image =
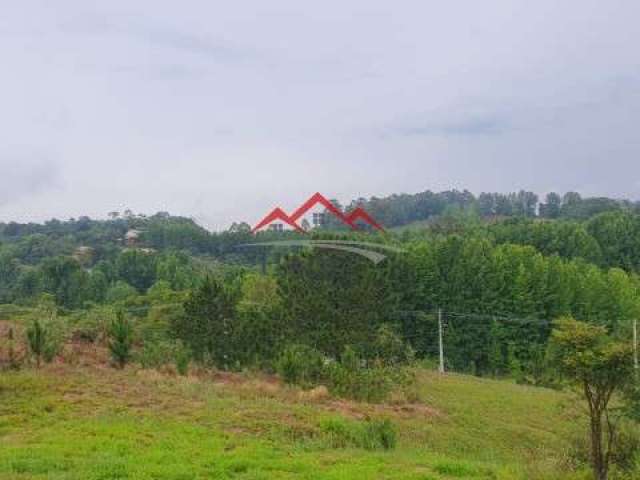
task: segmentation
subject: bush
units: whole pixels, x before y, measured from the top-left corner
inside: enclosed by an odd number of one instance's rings
[[[332,419],[334,418],[323,421],[320,425],[320,428],[324,438],[332,448],[345,448],[349,446],[356,446],[356,439],[357,437],[352,426],[342,419]]]
[[[307,388],[323,384],[327,386],[331,393],[337,396],[368,402],[380,402],[387,398],[395,386],[405,390],[413,384],[414,378],[408,370],[400,367],[382,366],[376,362],[375,366],[370,366],[351,348],[347,346],[339,362],[327,361],[320,352],[310,347],[302,345],[291,345],[284,350],[276,362],[276,370],[287,384],[294,384]]]
[[[109,348],[113,361],[118,368],[123,368],[130,359],[132,346],[133,332],[132,326],[122,310],[116,311],[116,318],[112,322],[109,331],[110,340],[109,343]]]
[[[146,369],[161,367],[170,363],[174,364],[177,372],[181,375],[187,375],[191,357],[191,351],[180,342],[147,340],[144,344],[140,352],[137,357],[142,367]]]
[[[146,341],[137,356],[137,358],[143,368],[147,369],[160,367],[170,362],[173,357],[174,346],[170,343],[166,341]]]
[[[349,422],[339,418],[334,418],[323,421],[320,425],[320,429],[324,437],[332,448],[343,448],[352,447],[363,448],[369,450],[374,450],[379,449],[388,450],[395,449],[397,442],[397,434],[396,429],[392,422],[388,419],[378,420],[373,420],[369,419],[364,422]]]
[[[376,363],[385,366],[394,366],[405,365],[412,362],[415,358],[415,354],[411,347],[405,344],[399,335],[388,325],[381,325],[377,330],[375,339],[373,343],[373,349]]]
[[[340,361],[333,363],[327,368],[329,387],[331,392],[336,395],[361,401],[376,402],[384,400],[389,394],[394,386],[393,369],[382,367],[367,367],[351,347],[347,347]]]
[[[16,333],[13,327],[9,327],[7,331],[6,338],[0,338],[0,371],[5,369],[18,370],[21,368],[24,357],[24,349],[19,348],[17,345]]]
[[[364,426],[362,435],[363,447],[372,450],[378,448],[386,450],[395,449],[397,442],[397,435],[395,427],[390,420],[386,419],[382,420],[371,420],[366,422]]]
[[[324,377],[324,358],[321,353],[310,347],[303,345],[290,345],[284,349],[276,362],[276,370],[285,382],[289,384],[296,384],[305,387],[310,387],[318,384]]]
[[[138,295],[138,291],[133,287],[123,281],[117,281],[114,285],[110,287],[106,294],[106,303],[113,304],[119,302],[123,302],[129,299]]]
[[[108,336],[109,327],[114,318],[113,309],[100,306],[93,306],[90,310],[79,312],[70,316],[69,322],[73,339],[90,343],[101,342]]]
[[[634,422],[626,421],[619,425],[616,440],[616,445],[612,457],[612,463],[619,469],[626,472],[633,472],[640,468],[640,434],[638,431],[638,425]]]
[[[136,322],[136,329],[141,340],[145,342],[150,341],[158,342],[170,340],[173,336],[171,330],[171,324],[178,318],[185,315],[181,304],[161,304],[159,305],[152,305],[149,309],[145,317]]]
[[[184,376],[188,374],[189,365],[192,357],[191,351],[180,342],[178,342],[174,347],[173,354],[174,352],[174,360],[177,372],[179,374]]]
[[[59,349],[59,345],[53,337],[50,327],[39,320],[34,320],[31,325],[27,330],[27,345],[30,352],[36,359],[36,365],[39,368],[43,359],[48,363],[52,361]]]

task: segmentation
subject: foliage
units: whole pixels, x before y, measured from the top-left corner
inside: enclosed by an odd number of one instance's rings
[[[137,289],[141,293],[147,290],[155,281],[156,263],[156,255],[138,249],[131,249],[122,252],[118,257],[115,264],[115,270],[118,278]]]
[[[37,367],[40,367],[42,360],[46,362],[52,361],[58,349],[58,345],[52,337],[51,329],[40,320],[35,319],[27,330],[26,334],[28,342],[27,343],[30,353],[35,357]]]
[[[73,313],[68,316],[67,321],[72,333],[72,338],[77,341],[82,341],[92,343],[99,343],[103,341],[108,337],[110,325],[115,317],[114,309],[112,307],[103,305],[94,305],[87,310],[78,311]]]
[[[382,366],[377,362],[373,365],[367,365],[365,360],[359,357],[352,348],[347,347],[339,361],[329,360],[316,350],[304,345],[289,345],[283,351],[276,361],[276,370],[286,383],[299,385],[306,389],[323,384],[327,386],[332,394],[342,397],[369,402],[380,402],[387,398],[394,387],[401,389],[405,387],[413,381],[400,366]]]
[[[182,342],[157,340],[149,340],[144,342],[142,348],[138,353],[137,358],[143,368],[158,368],[170,364],[174,364],[177,372],[181,375],[187,375],[191,358],[191,351],[183,345]]]
[[[233,333],[234,305],[232,298],[220,282],[209,275],[202,282],[198,288],[191,292],[184,304],[184,315],[174,319],[172,327],[175,335],[185,343],[192,351],[195,359],[202,361],[208,359],[219,367],[228,368],[234,363],[233,346],[231,341]]]
[[[379,327],[373,342],[373,354],[374,364],[391,367],[409,364],[413,361],[415,354],[412,348],[403,342],[401,336],[397,334],[389,324],[384,324]]]
[[[339,356],[347,344],[363,352],[369,351],[378,328],[396,308],[396,300],[392,294],[392,285],[389,281],[392,274],[393,265],[375,265],[365,258],[346,252],[322,250],[318,250],[289,256],[279,265],[277,277],[285,324],[289,334],[298,341],[312,346],[333,358]]]
[[[383,449],[384,450],[391,450],[395,448],[397,444],[397,433],[396,428],[392,422],[388,419],[376,420],[368,419],[363,422],[349,422],[339,418],[331,418],[321,422],[320,427],[324,437],[333,448],[343,448],[352,446],[369,450]]]
[[[51,362],[60,349],[61,340],[59,331],[56,330],[58,316],[54,297],[43,293],[39,301],[38,307],[34,313],[35,317],[32,321],[26,332],[27,346],[31,354],[35,357],[37,366],[39,368],[43,359],[46,363]]]
[[[327,380],[330,392],[338,396],[369,402],[380,402],[386,399],[396,385],[396,374],[400,374],[400,370],[393,367],[367,366],[362,358],[360,358],[352,348],[347,346],[339,362],[333,362],[327,366]]]
[[[180,342],[178,342],[174,345],[173,352],[173,356],[176,369],[179,374],[184,376],[188,374],[189,366],[192,356],[191,351]]]
[[[291,345],[286,347],[276,361],[276,370],[287,384],[296,384],[305,387],[315,386],[323,380],[325,375],[324,366],[324,359],[321,353],[310,347],[303,345]]]
[[[605,328],[588,324],[569,318],[562,318],[556,322],[550,345],[552,356],[560,374],[577,387],[587,402],[590,420],[590,459],[594,475],[597,480],[606,480],[611,462],[614,457],[618,442],[616,426],[609,404],[614,393],[623,389],[626,384],[631,381],[632,360],[630,346],[616,341],[607,336]]]
[[[142,347],[138,353],[137,358],[143,368],[157,368],[167,364],[172,361],[173,357],[174,345],[168,341],[145,341]]]
[[[114,285],[110,287],[106,294],[106,302],[110,304],[114,304],[125,301],[130,298],[135,296],[138,294],[137,290],[125,282],[123,281],[117,281]]]
[[[67,308],[76,308],[80,306],[85,297],[85,290],[87,283],[87,273],[76,260],[70,257],[60,257],[45,258],[41,268],[42,268],[44,279],[44,291],[54,296],[57,304]]]
[[[119,368],[123,368],[129,361],[132,355],[133,337],[133,330],[132,325],[123,310],[117,310],[115,318],[112,322],[109,329],[109,350],[114,364]]]

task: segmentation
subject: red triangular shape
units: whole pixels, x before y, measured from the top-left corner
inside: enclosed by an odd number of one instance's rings
[[[368,224],[377,229],[381,231],[385,231],[365,210],[360,207],[358,207],[347,215],[349,222],[355,226],[355,221],[359,219],[363,220]]]
[[[281,220],[289,225],[299,232],[305,232],[297,223],[288,216],[280,207],[276,207],[266,216],[252,229],[252,233],[254,233],[261,228],[275,220]]]

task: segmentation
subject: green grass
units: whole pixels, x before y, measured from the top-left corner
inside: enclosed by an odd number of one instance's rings
[[[553,391],[455,375],[441,377],[427,370],[417,373],[423,405],[369,405],[328,399],[303,401],[298,391],[251,378],[228,380],[173,377],[131,368],[121,372],[100,365],[84,367],[58,364],[41,369],[0,374],[0,479],[267,479],[451,479],[569,478],[557,470],[571,424],[563,418],[560,406],[564,396]],[[326,425],[338,424],[361,432],[366,418],[389,419],[396,426],[398,445],[392,450],[359,447],[359,442],[335,442],[335,428],[327,430]]]

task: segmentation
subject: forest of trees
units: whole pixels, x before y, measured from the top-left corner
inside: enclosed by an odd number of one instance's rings
[[[451,368],[483,375],[517,375],[535,382],[545,381],[540,365],[554,318],[568,315],[606,327],[622,336],[629,334],[630,321],[639,315],[640,219],[632,202],[581,198],[578,194],[550,195],[538,206],[537,196],[529,192],[506,195],[450,191],[437,194],[428,192],[362,201],[375,217],[391,225],[433,217],[425,228],[364,234],[322,228],[313,232],[312,236],[373,241],[402,247],[404,254],[391,254],[378,266],[354,254],[326,250],[292,251],[235,248],[242,243],[288,237],[296,234],[267,232],[252,236],[247,225],[239,222],[223,233],[211,233],[191,220],[162,213],[151,216],[112,213],[109,220],[76,219],[35,224],[0,223],[0,302],[35,306],[42,294],[50,295],[63,315],[107,305],[124,305],[140,317],[159,310],[153,306],[164,299],[184,301],[183,323],[189,323],[202,306],[187,302],[189,291],[196,295],[204,279],[213,277],[219,286],[208,285],[212,296],[225,299],[224,334],[231,336],[220,344],[230,351],[218,356],[215,348],[195,349],[229,366],[252,362],[268,362],[292,338],[337,359],[348,346],[364,358],[370,356],[380,328],[388,328],[420,357],[433,356],[436,330],[435,310],[441,309],[446,317],[447,362]],[[133,228],[141,233],[135,247],[124,245],[124,235]],[[246,300],[262,288],[272,292],[256,300]],[[258,328],[260,344],[248,340]]]

